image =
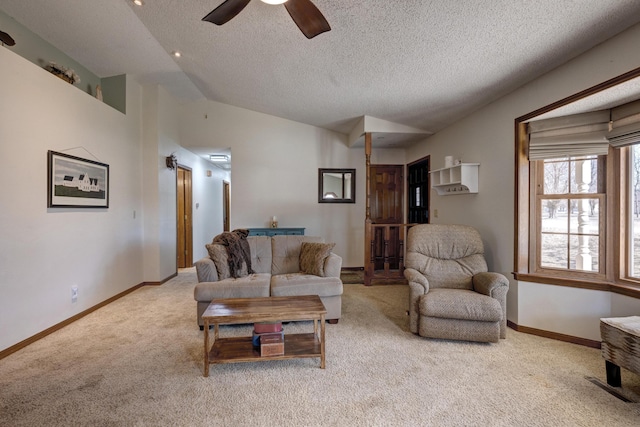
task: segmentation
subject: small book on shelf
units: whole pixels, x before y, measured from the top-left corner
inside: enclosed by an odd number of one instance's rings
[[[282,322],[277,322],[260,322],[254,323],[254,331],[257,333],[265,333],[282,332]]]

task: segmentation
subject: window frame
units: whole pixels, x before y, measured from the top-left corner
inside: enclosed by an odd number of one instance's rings
[[[606,192],[588,193],[568,193],[548,194],[544,193],[544,160],[532,161],[533,178],[531,182],[530,191],[535,194],[533,208],[530,216],[531,220],[532,233],[535,237],[536,247],[535,252],[531,254],[529,270],[538,274],[556,276],[571,279],[578,277],[589,280],[606,280],[606,255],[607,251],[606,242],[606,223],[607,213]],[[548,199],[570,200],[587,199],[598,199],[600,204],[598,246],[598,259],[599,271],[595,272],[565,268],[546,267],[541,265],[542,253],[542,246],[541,237],[543,233],[542,228],[541,201]],[[598,156],[597,160],[598,174],[598,180],[603,180],[602,173],[606,174],[606,156]],[[567,229],[567,236],[572,235]],[[602,188],[601,183],[596,186]],[[566,160],[574,162],[576,160]]]
[[[640,279],[629,278],[629,245],[628,226],[629,148],[611,149],[606,157],[606,177],[604,233],[604,252],[603,274],[599,275],[575,270],[538,270],[534,267],[538,257],[537,225],[532,222],[532,218],[536,218],[537,193],[530,185],[535,182],[539,167],[528,159],[528,143],[527,122],[535,117],[615,86],[640,76],[640,67],[626,73],[553,103],[515,119],[514,123],[515,143],[515,194],[514,243],[514,279],[530,282],[613,292],[640,299]]]

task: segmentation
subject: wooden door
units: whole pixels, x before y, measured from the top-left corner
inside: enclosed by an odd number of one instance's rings
[[[407,175],[408,193],[408,203],[407,222],[416,224],[429,223],[430,189],[429,171],[430,167],[430,158],[428,156],[408,165]]]
[[[193,266],[192,241],[192,177],[190,169],[178,166],[177,171],[177,264],[178,268],[186,268]]]
[[[371,220],[373,224],[403,224],[403,202],[404,188],[403,165],[370,165],[370,204]],[[373,253],[375,261],[374,270],[384,269],[385,259],[389,264],[389,269],[398,269],[401,255],[398,253],[399,247],[398,243],[400,238],[400,227],[392,227],[389,231],[389,235],[385,236],[384,228],[374,228],[373,243]]]

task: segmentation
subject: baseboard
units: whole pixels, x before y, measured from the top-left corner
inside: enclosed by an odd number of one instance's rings
[[[177,276],[177,272],[167,278],[159,282],[143,282],[128,289],[73,316],[34,335],[12,346],[0,351],[0,360],[21,349],[43,338],[52,333],[57,331],[83,317],[140,288],[144,286],[158,286]]]
[[[145,282],[144,282],[140,285],[145,286],[159,286],[172,279],[173,278],[177,277],[178,273],[179,272],[175,272],[175,273],[169,276],[161,281]]]
[[[507,321],[507,326],[519,332],[525,333],[571,343],[598,349],[601,349],[601,342],[568,335],[524,326],[520,326],[511,321]]]
[[[344,271],[364,271],[364,267],[342,267],[341,270]]]

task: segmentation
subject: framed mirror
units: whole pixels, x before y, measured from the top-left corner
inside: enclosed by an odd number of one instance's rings
[[[355,169],[329,169],[319,168],[318,173],[318,203],[355,203]]]

